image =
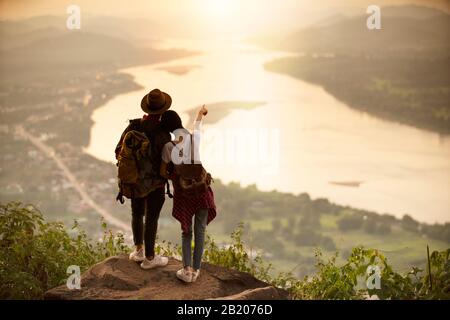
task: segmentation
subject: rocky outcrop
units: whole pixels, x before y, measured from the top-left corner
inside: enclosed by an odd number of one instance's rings
[[[142,270],[138,263],[130,261],[126,255],[111,257],[93,266],[82,275],[81,282],[81,289],[69,289],[64,285],[52,289],[46,292],[45,299],[147,299],[187,300],[208,299],[244,300],[259,299],[269,300],[278,299],[290,299],[286,291],[272,287],[248,274],[206,263],[202,264],[202,273],[196,282],[188,284],[176,279],[175,272],[183,266],[179,260],[170,258],[167,266],[150,270]]]

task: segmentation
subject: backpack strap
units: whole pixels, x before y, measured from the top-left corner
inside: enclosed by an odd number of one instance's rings
[[[124,204],[125,200],[124,199],[123,194],[121,190],[120,189],[116,197],[116,201],[118,201],[122,204]]]
[[[172,199],[173,198],[173,194],[170,191],[170,185],[168,180],[166,180],[166,193],[168,196],[168,197]],[[176,146],[175,142],[171,141],[170,141],[175,148]]]
[[[142,131],[142,123],[140,118],[135,119],[129,120],[130,126],[131,126],[131,130]]]
[[[194,151],[193,136],[194,135],[190,134],[190,138],[191,146],[190,144],[191,152],[191,164],[194,164]]]
[[[170,185],[168,180],[166,180],[166,193],[168,196],[168,197],[172,199],[173,197],[172,193],[170,191]]]

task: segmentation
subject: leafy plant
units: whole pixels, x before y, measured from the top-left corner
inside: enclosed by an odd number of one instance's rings
[[[311,277],[306,277],[301,281],[296,282],[293,291],[295,298],[304,299],[363,299],[375,295],[380,299],[450,299],[450,264],[449,259],[450,249],[442,252],[433,252],[431,256],[433,287],[429,287],[429,275],[420,275],[424,271],[414,266],[407,274],[400,274],[394,271],[387,261],[386,257],[377,250],[357,247],[352,252],[346,263],[342,266],[336,266],[337,253],[328,260],[324,261],[320,252],[316,253],[318,273]],[[362,278],[364,285],[367,276],[366,271],[369,266],[378,266],[380,271],[380,288],[369,289],[365,288],[358,288],[359,282]]]
[[[25,206],[17,202],[12,202],[5,205],[0,203],[0,299],[42,299],[44,291],[63,283],[68,276],[66,272],[69,265],[78,265],[82,272],[94,264],[106,258],[129,250],[125,244],[122,234],[114,234],[108,230],[106,224],[102,223],[103,231],[103,236],[101,240],[94,243],[88,238],[85,232],[80,230],[76,221],[72,229],[77,235],[71,236],[62,223],[53,222],[45,222],[41,213],[34,207],[30,205]]]
[[[441,252],[433,251],[429,258],[430,272],[414,267],[406,274],[401,274],[393,270],[386,258],[379,250],[360,247],[354,248],[344,265],[337,265],[338,252],[325,261],[320,251],[316,251],[316,274],[300,280],[293,277],[290,272],[273,275],[273,266],[264,261],[260,252],[255,252],[245,246],[243,239],[244,227],[242,223],[231,233],[231,242],[227,245],[219,245],[208,235],[205,245],[204,260],[217,265],[249,273],[261,280],[289,291],[294,299],[365,299],[374,295],[381,299],[450,299],[450,249]],[[25,206],[17,202],[12,202],[5,205],[0,204],[0,299],[41,299],[46,290],[64,283],[68,276],[66,272],[68,265],[78,265],[82,272],[94,264],[110,256],[130,251],[121,233],[115,234],[108,229],[106,223],[102,222],[103,236],[98,242],[93,242],[75,221],[72,231],[75,235],[71,235],[61,223],[45,222],[41,213],[33,206]],[[181,247],[170,242],[163,241],[154,248],[157,254],[176,257],[181,257]],[[381,287],[370,289],[365,287],[368,266],[378,266]]]

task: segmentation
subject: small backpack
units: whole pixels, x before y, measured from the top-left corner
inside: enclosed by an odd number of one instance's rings
[[[189,198],[196,197],[206,192],[211,184],[212,180],[211,174],[207,172],[201,164],[194,164],[194,148],[192,135],[190,135],[191,141],[191,163],[187,164],[183,163],[173,166],[176,174],[176,178],[174,182],[177,192],[183,197]],[[180,150],[180,156],[182,156],[182,150]]]
[[[144,133],[135,130],[131,130],[125,134],[120,149],[117,159],[119,194],[116,199],[123,203],[123,196],[130,198],[128,199],[145,197],[149,193],[155,189],[155,178],[154,170],[150,156],[151,156],[151,150],[150,141]]]

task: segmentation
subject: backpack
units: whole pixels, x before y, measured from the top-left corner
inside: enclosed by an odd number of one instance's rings
[[[192,135],[190,135],[191,141],[191,163],[187,164],[183,163],[173,166],[176,174],[176,178],[174,182],[177,193],[184,197],[188,198],[197,197],[202,194],[206,192],[211,184],[212,180],[211,174],[207,172],[201,164],[194,164],[194,147],[193,142]],[[182,150],[180,150],[180,154],[182,157]],[[172,142],[175,145],[176,144]]]
[[[124,203],[123,195],[130,199],[144,197],[156,189],[164,185],[168,186],[168,182],[160,176],[159,171],[161,158],[160,147],[170,140],[170,136],[163,133],[159,127],[150,122],[142,122],[140,118],[134,120],[130,120],[130,124],[124,132],[116,148],[116,153],[118,172],[118,180],[119,192],[115,200]]]
[[[151,153],[150,142],[145,134],[135,130],[131,130],[125,134],[117,159],[118,175],[119,195],[124,196],[130,199],[144,197],[149,193],[154,190],[154,186],[152,184],[152,172],[153,170],[150,158]]]

